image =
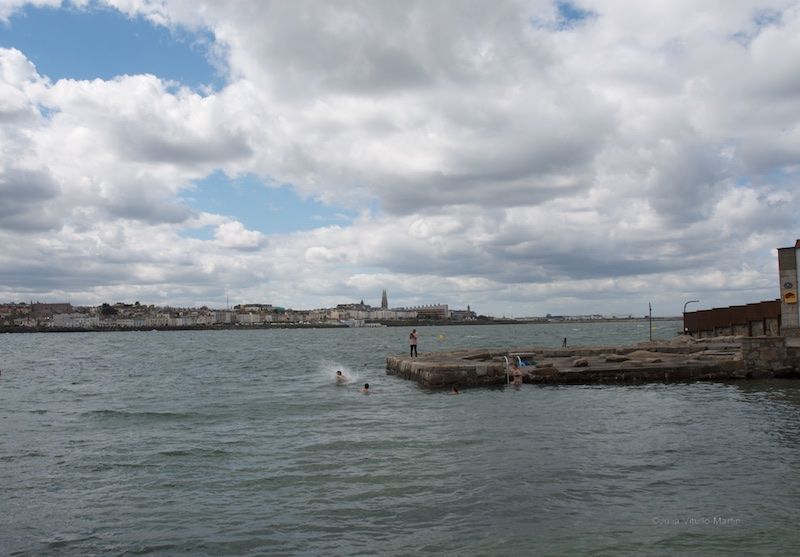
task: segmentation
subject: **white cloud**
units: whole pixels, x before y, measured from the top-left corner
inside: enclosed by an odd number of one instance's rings
[[[0,0],[0,23],[8,21],[9,17],[21,8],[27,5],[32,5],[40,7],[49,7],[53,8],[61,5],[62,0]],[[87,1],[76,1],[75,5],[85,5]]]
[[[239,222],[228,222],[218,226],[215,232],[215,239],[221,246],[229,248],[246,249],[258,249],[264,242],[264,238],[262,234],[256,231],[248,230]]]
[[[665,313],[678,313],[686,296],[723,302],[739,293],[741,303],[775,297],[774,248],[793,242],[799,213],[792,202],[800,170],[800,78],[795,66],[800,53],[800,8],[795,1],[630,3],[615,0],[579,3],[592,17],[565,24],[550,1],[382,3],[240,2],[117,0],[108,4],[161,25],[210,30],[216,53],[227,65],[228,85],[204,95],[151,75],[124,75],[109,81],[49,80],[19,50],[0,49],[0,242],[16,246],[0,256],[0,297],[27,298],[31,292],[94,302],[106,296],[210,304],[223,293],[300,307],[378,296],[384,287],[396,303],[447,302],[504,314],[624,312],[656,298]],[[349,225],[276,236],[248,229],[233,215],[198,214],[182,201],[180,194],[213,171],[259,175],[268,185],[289,183],[298,194],[363,214]],[[0,19],[7,18],[19,4],[0,4]],[[213,230],[211,239],[190,238],[196,230]]]

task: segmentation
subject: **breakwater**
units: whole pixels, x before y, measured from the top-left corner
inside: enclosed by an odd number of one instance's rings
[[[501,385],[509,381],[510,365],[516,364],[522,373],[523,382],[538,384],[570,384],[676,382],[800,377],[800,345],[780,337],[722,337],[698,340],[682,336],[670,341],[640,343],[634,346],[610,346],[551,349],[541,348],[521,348],[486,350],[476,349],[429,353],[418,357],[390,356],[386,358],[386,370],[388,374],[416,381],[426,387],[435,388],[454,386],[484,386]]]

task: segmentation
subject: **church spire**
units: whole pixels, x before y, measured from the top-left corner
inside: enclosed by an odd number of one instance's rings
[[[381,309],[388,309],[388,302],[387,293],[385,289],[384,289],[382,293],[381,305]]]

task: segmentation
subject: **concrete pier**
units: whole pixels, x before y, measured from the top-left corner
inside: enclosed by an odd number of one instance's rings
[[[767,378],[800,377],[800,347],[779,337],[724,337],[697,340],[681,336],[670,342],[643,343],[626,347],[584,347],[557,349],[534,348],[494,349],[476,349],[422,354],[418,357],[387,356],[387,374],[414,380],[426,387],[441,388],[456,385],[463,387],[501,385],[507,383],[507,362],[522,363],[523,382],[545,384],[578,384],[704,381]]]

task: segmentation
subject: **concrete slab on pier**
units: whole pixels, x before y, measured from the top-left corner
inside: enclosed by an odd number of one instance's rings
[[[521,360],[524,383],[561,384],[672,382],[798,376],[797,362],[773,362],[763,363],[757,358],[743,358],[741,338],[735,337],[695,340],[688,337],[680,337],[670,342],[643,343],[626,347],[583,347],[556,349],[539,348],[477,349],[422,354],[418,357],[400,356],[387,356],[387,374],[414,380],[427,387],[436,388],[457,385],[461,387],[499,385],[507,383],[507,361]],[[773,336],[767,344],[776,342]]]

